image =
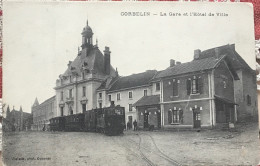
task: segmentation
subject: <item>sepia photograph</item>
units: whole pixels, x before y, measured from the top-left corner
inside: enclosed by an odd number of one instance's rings
[[[7,166],[49,165],[98,166],[134,166],[227,165],[256,165],[260,162],[258,110],[257,95],[253,6],[248,3],[229,3],[143,2],[5,2],[3,4],[3,118],[3,133],[2,148],[3,164]]]

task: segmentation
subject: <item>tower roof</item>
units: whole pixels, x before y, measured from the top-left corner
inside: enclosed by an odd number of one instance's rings
[[[36,97],[35,101],[32,107],[38,106],[39,104],[37,97]]]
[[[85,27],[83,28],[82,35],[89,37],[91,37],[93,34],[92,28],[88,25],[88,21],[87,19],[87,23]]]

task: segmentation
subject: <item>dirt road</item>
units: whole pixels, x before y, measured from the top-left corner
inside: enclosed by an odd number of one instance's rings
[[[182,131],[178,132],[158,131],[149,132],[139,131],[138,132],[128,131],[124,135],[116,136],[107,136],[97,133],[75,132],[28,132],[4,133],[3,144],[3,153],[4,161],[8,166],[27,165],[39,166],[44,165],[72,165],[117,166],[142,166],[147,165],[151,166],[160,165],[254,165],[258,164],[260,160],[259,153],[260,155],[259,141],[257,133],[257,124],[249,124],[251,125],[242,126],[239,130],[234,132],[224,131],[208,130],[199,132],[193,131]]]

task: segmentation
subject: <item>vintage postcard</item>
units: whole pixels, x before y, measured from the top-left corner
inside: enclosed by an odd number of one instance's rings
[[[137,166],[206,165],[257,165],[259,161],[258,113],[257,106],[253,6],[246,3],[214,3],[138,2],[3,2],[3,104],[4,108],[3,131],[3,161],[5,166],[28,165],[64,165]]]

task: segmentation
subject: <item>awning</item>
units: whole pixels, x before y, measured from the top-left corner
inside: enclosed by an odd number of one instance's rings
[[[217,99],[223,102],[233,105],[239,105],[233,101],[223,97],[217,96],[219,95],[214,95],[215,99]]]
[[[160,101],[160,95],[153,95],[151,96],[145,96],[140,99],[135,103],[132,105],[135,107],[145,106],[154,105],[159,105]]]

